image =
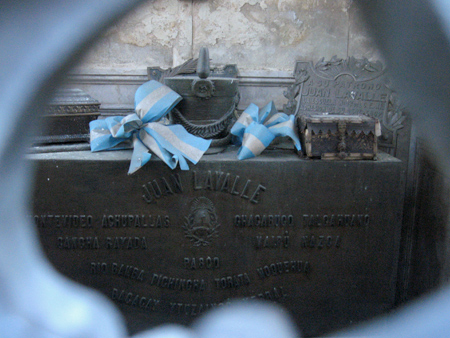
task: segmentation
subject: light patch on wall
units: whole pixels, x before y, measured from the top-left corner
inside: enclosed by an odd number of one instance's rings
[[[159,66],[165,68],[180,64],[191,57],[197,57],[200,46],[208,46],[214,64],[237,63],[241,71],[266,70],[292,71],[296,60],[317,60],[322,57],[329,58],[334,55],[346,58],[348,50],[349,22],[352,18],[347,10],[352,2],[348,0],[216,0],[201,1],[155,0],[140,7],[111,29],[106,32],[104,39],[88,56],[85,64],[89,67],[140,69],[144,72],[147,66]],[[357,50],[359,39],[355,38],[355,45],[351,44],[352,50]]]
[[[268,27],[255,21],[251,21],[241,12],[232,12],[224,6],[212,9],[207,6],[202,6],[199,10],[196,17],[194,17],[194,32],[195,30],[194,44],[204,44],[212,46],[218,44],[222,44],[228,47],[236,44],[243,45],[247,48],[252,49],[256,49],[261,47],[261,39],[269,34]]]
[[[303,0],[299,1],[293,0],[279,0],[279,3],[292,5],[300,3],[303,10],[315,10],[323,8],[334,9],[338,9],[346,12],[352,1],[353,0]]]
[[[142,7],[126,20],[124,20],[118,25],[119,37],[122,43],[135,45],[141,47],[157,44],[166,47],[173,47],[175,43],[189,44],[191,37],[191,21],[188,8],[185,4],[174,1],[162,1],[151,4],[152,6],[146,6]]]

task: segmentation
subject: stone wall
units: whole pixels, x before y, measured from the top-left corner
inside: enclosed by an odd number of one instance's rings
[[[166,68],[178,65],[192,57],[197,57],[200,46],[208,46],[213,64],[237,64],[241,74],[241,108],[252,102],[262,105],[273,98],[280,110],[285,100],[282,94],[284,87],[289,84],[296,61],[316,61],[323,57],[329,59],[335,55],[340,58],[352,56],[380,61],[380,54],[371,41],[358,17],[358,10],[351,0],[197,0],[155,0],[143,4],[106,32],[101,40],[82,61],[69,80],[71,84],[86,91],[101,102],[103,109],[132,109],[135,89],[147,79],[146,68],[152,66]]]

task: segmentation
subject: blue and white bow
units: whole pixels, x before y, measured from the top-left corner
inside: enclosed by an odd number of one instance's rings
[[[233,126],[230,133],[237,136],[241,144],[238,154],[238,159],[241,160],[258,156],[277,136],[287,136],[292,139],[297,150],[301,149],[299,138],[295,126],[295,116],[282,113],[278,113],[272,100],[271,102],[261,109],[253,103],[248,106]]]
[[[102,120],[93,120],[90,124],[91,151],[127,149],[134,148],[128,174],[134,173],[149,161],[151,157],[150,150],[161,159],[173,170],[179,162],[181,170],[189,170],[186,158],[196,164],[210,145],[211,141],[200,138],[188,133],[181,125],[165,125],[158,121],[166,115],[183,98],[168,87],[156,81],[149,81],[140,86],[135,94],[135,112],[125,117],[119,116],[109,117]]]

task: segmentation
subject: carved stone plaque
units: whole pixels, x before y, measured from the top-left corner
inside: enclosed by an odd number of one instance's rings
[[[154,159],[133,176],[126,176],[131,153],[126,151],[98,153],[83,152],[39,154],[29,155],[29,160],[38,165],[33,218],[49,258],[60,271],[75,280],[94,287],[112,299],[126,316],[130,330],[134,332],[166,322],[187,324],[209,309],[227,304],[232,299],[263,299],[279,303],[289,309],[305,336],[319,335],[382,313],[392,308],[394,301],[402,208],[402,168],[400,160],[381,153],[378,161],[336,162],[302,160],[290,152],[267,151],[260,157],[240,162],[236,161],[236,150],[229,150],[224,153],[206,157],[189,171],[170,170],[159,159]]]
[[[329,61],[321,60],[315,64],[311,62],[297,62],[294,73],[294,83],[284,94],[288,101],[284,108],[285,112],[308,115],[314,115],[323,113],[345,115],[365,115],[380,120],[382,134],[379,140],[380,149],[395,156],[397,146],[398,131],[404,127],[406,116],[398,102],[397,97],[390,87],[390,81],[382,62],[371,62],[366,59],[357,59],[353,57],[344,60],[334,57]]]

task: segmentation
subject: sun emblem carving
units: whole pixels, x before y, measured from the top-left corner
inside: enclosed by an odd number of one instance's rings
[[[198,97],[205,99],[209,99],[210,98],[214,95],[215,91],[215,87],[212,81],[208,79],[195,79],[191,85],[193,93]]]
[[[217,230],[220,225],[218,223],[217,216],[214,205],[211,200],[205,197],[194,198],[192,202],[189,216],[185,218],[185,222],[182,228],[184,229],[185,237],[189,239],[193,244],[195,246],[206,246],[211,244],[211,239],[218,236]]]

